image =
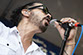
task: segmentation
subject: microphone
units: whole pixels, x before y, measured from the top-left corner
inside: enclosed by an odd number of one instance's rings
[[[60,25],[63,27],[63,25],[68,24],[69,27],[81,27],[82,24],[78,23],[80,22],[74,23],[71,22],[71,23],[66,22],[68,23],[62,23],[60,20],[54,19],[53,18],[50,22],[50,24],[54,26],[55,27],[56,27],[55,22],[56,20],[59,24]]]
[[[50,21],[50,25],[54,26],[55,27],[56,27],[55,22],[56,20],[59,24],[60,25],[63,23],[59,21],[61,20],[53,19]]]
[[[59,55],[63,55],[64,50],[66,43],[67,40],[69,36],[70,32],[70,30],[74,27],[79,27],[83,25],[81,24],[77,22],[77,23],[70,22],[72,23],[70,23],[66,22],[68,23],[63,23],[59,20],[55,19],[52,19],[50,22],[50,24],[54,26],[55,27],[56,27],[55,22],[58,22],[61,27],[64,28],[65,31],[64,36],[64,40],[62,40],[61,50],[60,51]]]

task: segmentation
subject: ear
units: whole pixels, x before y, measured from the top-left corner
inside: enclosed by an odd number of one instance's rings
[[[30,13],[27,9],[23,9],[21,12],[24,16],[29,17]]]

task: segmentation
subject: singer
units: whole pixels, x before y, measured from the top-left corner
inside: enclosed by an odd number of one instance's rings
[[[38,46],[38,45],[35,44],[32,40],[32,39],[34,35],[34,34],[41,33],[45,32],[48,26],[49,26],[49,22],[52,20],[51,15],[48,10],[46,6],[39,2],[32,2],[30,3],[29,3],[17,8],[17,9],[14,10],[11,16],[12,19],[10,20],[14,23],[14,27],[10,28],[5,26],[1,21],[0,24],[0,55],[45,55],[47,54],[43,52]],[[75,37],[77,30],[77,28],[75,27],[71,29],[69,37],[67,41],[64,53],[64,55],[71,55],[72,52],[74,48],[75,44]],[[65,30],[60,26],[58,22],[55,21],[56,28],[57,28],[62,38],[63,40],[64,38],[64,34]],[[67,23],[65,22],[72,23],[70,22],[76,23],[76,21],[74,19],[70,18],[64,18],[60,20],[62,23]]]

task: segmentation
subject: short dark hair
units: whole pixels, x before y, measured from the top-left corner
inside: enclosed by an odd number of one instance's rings
[[[17,8],[12,11],[12,15],[10,16],[11,18],[11,22],[12,22],[14,26],[18,26],[19,22],[22,20],[22,16],[23,16],[21,12],[23,8],[24,9],[28,9],[29,7],[34,5],[34,3],[42,3],[38,1],[33,1],[35,2],[31,2],[29,3],[24,5]]]

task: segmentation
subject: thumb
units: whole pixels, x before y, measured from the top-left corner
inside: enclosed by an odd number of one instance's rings
[[[55,23],[55,27],[59,30],[62,28],[57,21],[53,22]]]

